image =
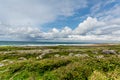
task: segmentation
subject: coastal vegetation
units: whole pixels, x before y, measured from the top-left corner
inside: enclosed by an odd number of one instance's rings
[[[0,49],[0,80],[120,80],[120,45],[110,45],[104,44],[103,45],[99,45],[79,46],[34,46],[21,46],[17,47],[13,46],[1,46]]]

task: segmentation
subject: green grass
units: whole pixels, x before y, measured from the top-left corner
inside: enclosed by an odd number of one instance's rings
[[[120,80],[120,52],[120,45],[101,45],[99,46],[53,46],[35,47],[9,47],[11,46],[0,47],[0,64],[4,64],[4,66],[1,66],[0,69],[0,80]],[[35,58],[43,53],[41,52],[32,53],[27,52],[29,53],[23,51],[22,53],[20,52],[18,52],[22,50],[40,50],[44,51],[45,50],[53,50],[49,52],[49,54],[44,55],[43,59],[37,59]],[[104,50],[107,49],[115,50],[117,54],[104,54],[103,55],[102,50]],[[69,53],[73,53],[74,55],[79,54],[83,55],[86,54],[89,56],[69,56]],[[23,57],[27,59],[25,60],[19,60],[20,57]],[[61,55],[58,57],[53,56],[57,54]],[[104,56],[101,58],[97,58],[97,56],[102,56],[100,55]],[[4,52],[7,52],[5,55]],[[65,57],[60,57],[62,56],[64,56]]]

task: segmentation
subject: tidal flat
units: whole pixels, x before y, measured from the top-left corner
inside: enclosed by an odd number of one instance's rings
[[[86,46],[88,45],[82,46],[37,46],[0,46],[0,80],[120,80],[120,45],[114,44],[111,45],[107,44],[95,44],[97,45],[92,45]]]

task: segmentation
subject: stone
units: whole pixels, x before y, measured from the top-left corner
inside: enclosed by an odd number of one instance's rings
[[[91,53],[98,54],[98,52],[96,51],[94,51]]]
[[[117,53],[120,54],[120,52]]]
[[[96,56],[96,58],[103,58],[105,56],[101,55],[97,55],[99,56]]]
[[[69,53],[69,56],[74,56],[74,53]]]
[[[44,57],[41,55],[39,55],[39,59],[42,59]]]
[[[116,54],[115,50],[103,50],[102,53],[107,54]]]
[[[43,55],[40,55],[35,58],[37,59],[43,59]]]
[[[65,56],[61,56],[61,58],[65,58]]]
[[[39,59],[39,57],[36,57],[36,59]]]
[[[27,60],[27,59],[23,57],[19,57],[21,58],[18,58],[18,60]]]
[[[80,57],[88,57],[88,54],[76,54],[73,56]]]
[[[7,60],[3,60],[2,62],[9,62],[9,60],[5,59]]]
[[[54,57],[60,57],[60,55],[59,54],[55,54]]]
[[[80,55],[82,54],[76,54],[73,56],[78,57],[82,56]]]
[[[8,52],[3,52],[3,54],[8,54]]]
[[[13,61],[9,61],[10,65],[11,64],[15,63]]]
[[[82,54],[81,56],[85,57],[89,57],[89,55],[87,54]]]
[[[120,54],[118,55],[117,55],[120,59]]]
[[[3,67],[5,65],[1,63],[0,62],[0,67]]]
[[[43,49],[42,53],[46,54],[50,53],[50,50],[48,49],[44,50]]]

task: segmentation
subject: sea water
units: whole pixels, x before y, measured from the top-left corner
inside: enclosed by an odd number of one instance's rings
[[[69,41],[0,41],[0,46],[50,46],[63,45],[81,45],[94,44],[99,44],[96,42],[77,42],[73,41],[75,42]]]

